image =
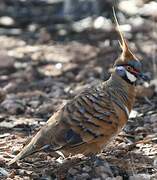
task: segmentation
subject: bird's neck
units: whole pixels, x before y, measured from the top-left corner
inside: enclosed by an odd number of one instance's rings
[[[127,82],[119,76],[118,76],[115,71],[111,76],[107,82],[107,86],[109,87],[110,93],[113,97],[117,98],[118,101],[122,103],[128,108],[129,112],[131,111],[134,101],[135,97],[135,85],[133,85]]]

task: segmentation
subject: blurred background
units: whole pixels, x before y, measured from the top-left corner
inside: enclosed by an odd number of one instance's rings
[[[0,179],[8,177],[12,179],[42,179],[46,178],[55,179],[59,175],[58,171],[54,171],[55,163],[54,159],[49,156],[47,158],[41,154],[29,159],[26,163],[20,163],[17,167],[11,168],[6,165],[7,161],[12,158],[12,154],[16,154],[29,137],[37,131],[60,106],[80,92],[81,89],[96,82],[108,79],[111,71],[113,63],[121,51],[118,43],[119,37],[116,31],[112,9],[114,7],[120,24],[131,49],[142,61],[144,70],[149,78],[149,82],[144,84],[140,83],[137,87],[137,99],[128,124],[123,131],[105,151],[101,158],[107,159],[109,166],[107,167],[100,165],[92,165],[85,161],[83,166],[69,167],[65,174],[62,172],[64,179],[91,179],[93,178],[104,179],[108,178],[120,180],[126,179],[135,180],[143,179],[147,180],[151,178],[157,179],[157,161],[156,157],[157,147],[156,143],[157,131],[157,23],[157,1],[149,0],[117,0],[113,1],[107,0],[1,0],[0,3],[0,167]],[[124,153],[127,147],[132,148],[127,152]],[[140,141],[144,143],[135,144]]]

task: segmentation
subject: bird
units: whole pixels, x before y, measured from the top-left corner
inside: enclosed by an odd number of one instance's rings
[[[136,57],[130,49],[127,41],[124,37],[123,33],[120,28],[115,12],[113,11],[116,24],[116,28],[120,38],[119,43],[122,51],[118,58],[115,61],[113,65],[113,71],[109,79],[98,84],[93,86],[90,86],[82,91],[50,117],[47,122],[32,139],[9,163],[10,165],[37,152],[44,151],[56,152],[59,151],[66,157],[70,155],[82,154],[88,156],[95,154],[100,153],[105,146],[119,133],[127,122],[132,108],[134,103],[135,97],[135,91],[136,83],[138,79],[145,79],[145,75],[142,70],[142,65],[141,61]]]

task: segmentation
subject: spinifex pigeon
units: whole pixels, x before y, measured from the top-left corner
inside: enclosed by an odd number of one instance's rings
[[[120,44],[122,51],[121,55],[119,57],[115,62],[113,67],[113,71],[110,78],[106,81],[86,89],[65,105],[49,119],[44,127],[34,136],[29,144],[24,147],[21,151],[9,164],[11,164],[34,153],[42,150],[61,151],[65,156],[78,154],[82,154],[87,155],[99,153],[103,148],[111,139],[114,136],[120,131],[127,122],[131,109],[132,109],[135,97],[135,88],[136,82],[138,78],[144,78],[141,69],[141,63],[135,55],[130,50],[126,41],[123,36],[122,32],[120,30],[118,22],[114,13],[118,31],[121,39]]]

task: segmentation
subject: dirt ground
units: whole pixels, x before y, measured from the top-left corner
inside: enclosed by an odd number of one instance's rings
[[[0,25],[0,118],[0,179],[29,180],[29,179],[38,180],[64,179],[73,180],[91,179],[96,180],[106,179],[107,180],[157,180],[157,76],[156,68],[157,62],[157,27],[156,25],[157,15],[145,15],[133,16],[126,13],[122,15],[118,10],[118,17],[122,17],[124,26],[121,27],[126,31],[125,35],[129,42],[131,47],[135,53],[142,61],[144,70],[150,78],[149,82],[144,84],[140,82],[137,89],[137,96],[136,101],[128,122],[121,133],[108,145],[95,161],[87,157],[70,157],[62,163],[55,157],[48,153],[41,152],[25,159],[10,167],[7,164],[31,138],[33,134],[39,130],[53,113],[59,109],[60,105],[72,98],[83,88],[99,80],[106,80],[109,76],[114,61],[120,53],[120,49],[118,43],[118,36],[115,29],[113,21],[108,25],[109,28],[93,26],[83,27],[78,31],[80,20],[77,25],[73,20],[67,23],[51,23],[48,21],[37,22],[43,18],[40,14],[38,8],[34,10],[34,16],[30,16],[28,21],[25,14],[18,16],[17,4],[11,4],[12,0],[4,2],[0,5],[1,12]],[[13,14],[17,14],[14,18],[5,20],[9,25],[5,23],[2,18],[4,9],[7,13],[15,11]],[[37,16],[39,17],[35,19],[29,20]],[[92,20],[96,23],[96,19]],[[84,19],[87,24],[87,19]]]

